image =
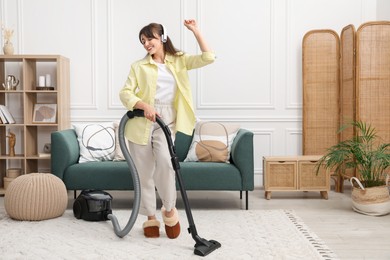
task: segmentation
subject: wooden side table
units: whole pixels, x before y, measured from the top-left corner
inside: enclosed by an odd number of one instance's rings
[[[307,155],[303,156],[293,156],[277,157],[275,156],[263,157],[263,182],[265,190],[265,198],[270,200],[272,191],[319,191],[323,199],[328,199],[328,192],[330,189],[330,171],[322,168],[317,175],[315,171],[315,167],[321,156],[310,156]]]

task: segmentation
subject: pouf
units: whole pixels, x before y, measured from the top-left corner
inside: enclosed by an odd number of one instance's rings
[[[35,173],[31,173],[29,174],[21,175],[11,182],[5,193],[4,202],[5,210],[11,218],[18,220],[28,220],[33,221],[40,220],[44,220],[61,216],[64,212],[67,206],[68,198],[66,188],[62,180],[53,174]]]

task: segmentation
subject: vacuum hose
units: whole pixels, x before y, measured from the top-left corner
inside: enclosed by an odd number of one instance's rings
[[[175,171],[176,179],[177,179],[184,204],[189,226],[188,230],[191,234],[196,243],[194,246],[194,254],[201,256],[205,256],[222,246],[217,240],[207,240],[199,236],[196,229],[188,199],[180,173],[180,166],[178,157],[177,157],[169,128],[158,116],[156,121],[162,129],[166,138],[171,159],[172,166]],[[113,224],[115,233],[118,237],[123,237],[129,233],[133,226],[137,218],[140,206],[141,188],[138,173],[133,161],[127,149],[124,136],[124,130],[127,120],[136,117],[144,117],[144,110],[135,110],[133,111],[128,111],[121,119],[119,127],[118,136],[121,150],[128,164],[134,185],[134,191],[135,195],[134,199],[133,208],[129,221],[122,231],[120,227],[117,218],[112,214],[108,214],[107,218],[111,220]]]
[[[111,214],[108,214],[107,217],[112,222],[114,229],[115,234],[119,237],[123,237],[129,233],[133,226],[136,221],[139,212],[141,195],[141,191],[140,182],[137,170],[128,150],[126,144],[124,133],[125,126],[127,121],[135,117],[143,117],[144,115],[143,110],[137,110],[133,111],[128,111],[122,118],[119,125],[118,132],[118,136],[120,147],[124,156],[129,167],[133,182],[134,190],[134,199],[132,212],[127,224],[122,230],[117,219],[115,215]]]

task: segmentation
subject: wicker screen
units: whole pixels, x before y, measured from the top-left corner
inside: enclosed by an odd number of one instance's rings
[[[302,45],[303,49],[302,71],[303,73],[303,155],[323,155],[327,149],[338,142],[339,116],[339,80],[340,76],[339,63],[339,36],[332,30],[312,30],[305,34]]]
[[[354,55],[356,44],[356,31],[354,25],[349,25],[344,27],[341,33],[340,38],[341,57],[340,74],[340,125],[344,125],[356,120],[356,95],[355,72],[355,64],[356,66],[355,53]],[[340,140],[343,141],[352,138],[354,134],[354,130],[351,126],[340,133]],[[343,174],[350,177],[355,176],[355,170],[349,169]]]
[[[361,25],[357,31],[356,44],[356,75],[357,115],[357,119],[371,124],[377,130],[379,135],[382,137],[384,142],[390,142],[390,52],[390,22],[369,22]]]
[[[356,100],[355,93],[355,57],[354,53],[355,49],[355,37],[356,31],[354,25],[349,25],[344,27],[341,33],[340,38],[341,57],[340,74],[340,125],[344,125],[356,120],[355,104]],[[341,141],[349,139],[353,137],[354,133],[353,129],[354,128],[350,127],[339,133]]]

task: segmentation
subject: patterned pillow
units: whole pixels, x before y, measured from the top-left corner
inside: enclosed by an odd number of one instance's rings
[[[115,133],[113,121],[109,123],[102,123],[80,124],[74,124],[73,127],[75,129],[80,149],[80,154],[79,163],[94,161],[102,161],[113,160],[115,152]]]
[[[115,153],[113,161],[124,161],[125,159],[125,158],[122,151],[120,147],[118,135],[119,131],[119,122],[114,122],[115,134],[116,141],[115,146]],[[128,142],[126,139],[126,146],[128,150]]]
[[[224,162],[229,163],[231,147],[233,141],[236,136],[240,126],[236,124],[223,124],[218,122],[206,121],[201,121],[196,124],[192,142],[186,159],[183,161],[187,162],[192,161],[215,162]]]

